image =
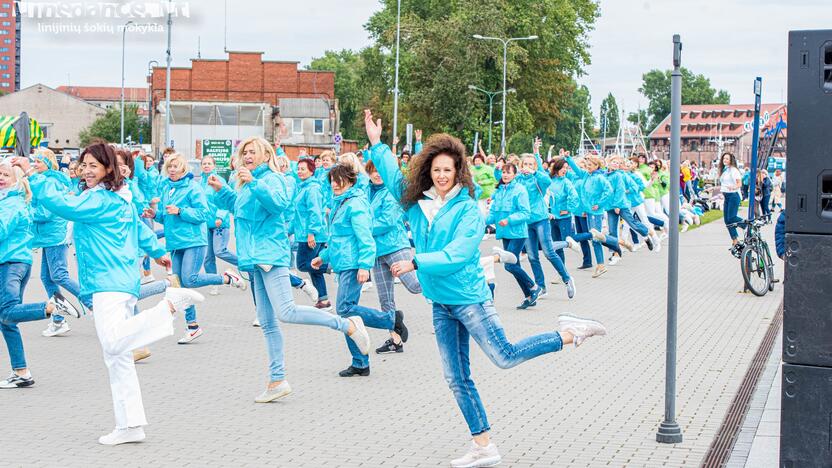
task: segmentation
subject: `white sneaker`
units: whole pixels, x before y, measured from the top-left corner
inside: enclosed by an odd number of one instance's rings
[[[576,347],[581,345],[587,339],[594,336],[602,336],[606,335],[606,329],[603,324],[594,320],[581,318],[567,314],[559,315],[559,329],[561,333],[568,332],[574,336],[574,342]]]
[[[165,295],[163,300],[166,301],[173,306],[176,311],[183,314],[187,308],[195,303],[204,301],[204,296],[195,290],[180,288],[169,288],[166,289]]]
[[[492,249],[493,254],[499,256],[501,263],[506,264],[518,264],[518,259],[516,255],[497,246],[493,246]]]
[[[317,303],[318,299],[318,294],[314,287],[311,284],[304,281],[299,288],[308,298],[313,304]]]
[[[102,436],[98,439],[99,444],[111,446],[128,443],[134,443],[143,441],[146,437],[145,433],[142,427],[138,427],[119,429],[118,428],[114,430],[109,434]]]
[[[71,330],[71,328],[67,320],[64,320],[58,323],[51,321],[47,328],[42,332],[42,336],[47,337],[63,336]]]
[[[498,465],[501,461],[501,457],[495,444],[491,442],[488,446],[482,447],[472,441],[468,452],[462,457],[451,461],[450,465],[454,468],[468,468],[491,467]]]
[[[267,403],[289,395],[292,391],[288,381],[284,380],[281,384],[276,387],[272,389],[267,389],[257,397],[255,399],[255,403]]]
[[[56,294],[49,299],[48,304],[52,304],[54,308],[53,314],[56,314],[64,316],[71,317],[80,318],[80,313],[67,299],[60,295]]]
[[[214,285],[216,286],[212,286],[209,290],[209,294],[212,296],[216,296],[220,294],[218,286]]]
[[[633,252],[637,252],[641,250],[644,246],[644,242],[641,242],[637,244],[634,244],[634,247]]]
[[[393,282],[395,284],[401,284],[401,281],[399,277],[394,277]]]
[[[195,329],[186,328],[185,333],[182,338],[181,338],[176,342],[181,345],[187,344],[193,341],[199,337],[203,335],[203,330],[200,326],[199,328]]]
[[[355,343],[363,355],[368,355],[370,347],[370,339],[362,318],[359,316],[350,316],[352,317],[347,317],[353,324],[355,328],[354,332],[349,336]]]
[[[259,321],[259,319],[255,318],[252,323],[252,326],[255,327],[261,327],[261,325]]]
[[[590,232],[593,238],[593,240],[600,242],[606,242],[606,236],[602,233],[599,231],[595,229],[590,229]]]
[[[620,262],[621,258],[620,256],[615,255],[614,254],[610,260],[609,258],[608,265],[612,266],[616,265]]]
[[[651,238],[653,245],[653,252],[660,252],[662,247],[662,239],[655,232],[651,232]]]
[[[687,222],[684,222],[681,231],[681,233],[687,232],[690,226]]]
[[[227,269],[223,274],[224,277],[228,278],[229,282],[227,283],[231,286],[243,290],[247,290],[247,282],[235,271],[231,269]]]
[[[581,252],[580,247],[580,243],[576,241],[571,237],[567,236],[565,239],[570,249],[576,252]]]
[[[370,280],[362,284],[361,292],[363,293],[373,288],[373,284]]]
[[[156,280],[153,274],[152,273],[146,276],[142,275],[140,282],[141,285],[147,284],[156,281]]]

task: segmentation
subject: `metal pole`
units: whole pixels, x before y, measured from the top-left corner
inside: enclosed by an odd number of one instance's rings
[[[495,94],[489,93],[489,123],[488,145],[488,149],[489,155],[492,151],[492,136],[493,118],[492,114],[493,106],[493,98]]]
[[[502,40],[504,47],[503,78],[502,101],[501,144],[501,156],[505,156],[506,152],[506,98],[507,74],[507,49],[509,41]]]
[[[399,63],[400,41],[400,24],[401,0],[398,0],[397,5],[397,21],[396,44],[395,71],[394,96],[393,121],[393,137],[397,137],[398,111],[399,85]]]
[[[121,87],[120,124],[120,143],[122,147],[124,144],[124,94],[125,72],[125,51],[126,37],[127,27],[134,22],[133,21],[129,21],[124,24],[123,32],[122,51]]]
[[[170,124],[171,120],[170,107],[170,94],[171,72],[171,39],[172,19],[169,0],[169,8],[167,20],[167,48],[166,52],[167,56],[166,61],[166,83],[165,106],[165,146],[168,147],[172,146],[172,140],[170,132]]]
[[[755,216],[755,193],[757,173],[758,155],[758,149],[760,126],[761,94],[762,78],[757,77],[754,84],[755,102],[751,154],[749,183],[748,210],[748,220],[753,220]]]
[[[606,139],[606,135],[608,123],[607,118],[607,109],[605,109],[602,119],[603,119],[603,131],[601,154],[603,156],[605,155]]]
[[[675,419],[677,324],[679,234],[678,230],[680,186],[679,176],[680,170],[681,91],[682,83],[682,75],[680,71],[682,43],[679,35],[673,35],[673,61],[674,69],[671,76],[671,101],[670,182],[670,225],[668,267],[667,310],[666,378],[665,399],[665,415],[656,435],[657,443],[681,443],[683,438],[681,429]]]

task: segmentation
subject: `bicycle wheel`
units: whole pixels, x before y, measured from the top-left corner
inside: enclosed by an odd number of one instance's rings
[[[769,292],[774,290],[774,276],[773,263],[772,258],[770,254],[770,250],[767,242],[763,241],[762,243],[762,247],[764,255],[765,264],[768,270],[768,275],[770,279],[768,288]]]
[[[765,254],[759,246],[755,245],[748,245],[743,251],[741,255],[741,268],[745,285],[747,289],[757,296],[763,296],[767,293],[771,283],[771,277],[765,262]]]

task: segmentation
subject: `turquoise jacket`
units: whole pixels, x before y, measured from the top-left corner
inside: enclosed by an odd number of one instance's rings
[[[331,207],[333,195],[330,182],[329,183],[328,175],[331,168],[327,169],[321,167],[316,169],[314,176],[318,178],[321,183],[323,197],[324,209]]]
[[[640,206],[644,201],[644,197],[642,192],[646,187],[646,182],[642,175],[638,171],[632,172],[625,172],[629,178],[632,179],[635,189],[627,193],[627,199],[630,208]]]
[[[369,188],[370,205],[372,212],[372,234],[375,241],[376,255],[378,257],[410,247],[409,241],[404,222],[404,212],[401,206],[385,186],[373,186]]]
[[[74,223],[74,236],[79,273],[80,295],[87,296],[100,292],[122,292],[138,297],[140,285],[139,264],[140,252],[144,252],[154,258],[162,257],[166,252],[158,243],[155,233],[142,222],[132,202],[132,195],[128,187],[124,186],[116,193],[99,186],[86,190],[77,196],[60,192],[40,174],[34,174],[29,179],[34,196],[53,213]]]
[[[551,195],[549,209],[550,214],[556,219],[565,219],[570,217],[574,214],[580,214],[578,212],[580,205],[580,199],[573,183],[566,177],[559,177],[557,176],[552,179],[552,184],[549,189]],[[568,212],[564,215],[560,214],[563,210]]]
[[[419,203],[404,208],[410,225],[416,252],[415,261],[418,266],[416,272],[425,297],[438,304],[454,305],[479,304],[493,300],[480,262],[479,246],[486,225],[479,211],[476,200],[464,188],[444,205],[430,223]],[[398,166],[397,160],[386,144],[379,143],[370,148],[370,157],[382,178],[385,185],[395,199],[401,201],[405,180]]]
[[[139,157],[134,160],[134,178],[138,184],[139,188],[148,202],[154,198],[160,197],[161,187],[167,179],[160,174],[155,164],[149,169],[145,169],[144,161]]]
[[[267,164],[262,164],[252,171],[253,180],[236,190],[227,185],[223,186],[215,198],[218,208],[233,211],[235,222],[235,235],[239,269],[252,272],[257,265],[268,265],[287,268],[290,264],[290,248],[286,226],[286,217],[291,215],[291,200],[288,196],[286,177],[272,171]]]
[[[597,170],[587,176],[583,186],[582,203],[586,214],[601,215],[610,208],[610,202],[613,195],[613,189],[606,176],[601,170]],[[598,209],[593,209],[596,205]]]
[[[293,210],[291,231],[294,235],[295,242],[306,242],[309,234],[313,234],[316,242],[324,243],[328,240],[326,223],[324,217],[324,197],[320,180],[311,176],[299,183],[292,205]]]
[[[34,222],[34,238],[32,242],[32,248],[39,248],[57,246],[65,243],[67,235],[67,220],[57,216],[36,200],[32,199],[31,210]],[[55,189],[60,192],[71,193],[71,182],[68,176],[58,171],[48,170],[42,173],[49,183],[55,185]]]
[[[206,198],[207,208],[205,219],[208,229],[213,229],[217,228],[216,223],[217,218],[221,220],[221,224],[220,228],[230,228],[230,214],[228,210],[218,209],[216,202],[216,192],[208,184],[208,178],[212,175],[216,176],[224,186],[228,183],[214,171],[209,174],[202,173],[200,177],[199,186],[204,191]]]
[[[527,223],[531,214],[531,209],[529,203],[529,197],[525,187],[515,179],[511,183],[499,185],[493,195],[486,224],[496,226],[496,239],[523,239],[528,237]],[[508,226],[502,226],[498,223],[503,219],[508,220]]]
[[[205,192],[193,178],[192,174],[188,173],[176,182],[168,180],[161,195],[161,200],[158,204],[155,219],[164,225],[166,244],[167,251],[171,251],[207,245],[207,233],[206,216],[208,209]],[[176,215],[167,214],[166,206],[175,205],[180,209],[180,213]]]
[[[572,182],[578,196],[578,206],[575,215],[580,216],[590,212],[590,207],[587,207],[586,202],[585,186],[589,176],[588,172],[580,167],[569,155],[565,159],[572,170],[567,172],[567,176]]]
[[[528,174],[518,173],[516,178],[527,190],[531,212],[527,223],[530,224],[543,220],[548,219],[548,209],[546,205],[547,190],[551,184],[551,177],[542,169],[542,162],[539,155],[535,154],[538,169],[533,174]]]
[[[607,179],[610,184],[612,189],[612,193],[608,201],[607,206],[607,210],[628,208],[632,206],[629,201],[629,194],[640,191],[638,187],[627,171],[615,170],[607,174]]]
[[[372,233],[373,221],[367,197],[357,186],[353,186],[343,194],[334,197],[328,220],[329,224],[329,241],[326,248],[321,251],[319,255],[323,262],[331,265],[333,271],[337,272],[360,269],[371,270],[375,263],[376,255],[376,248]]]
[[[9,263],[23,263],[31,265],[32,261],[33,219],[31,212],[25,201],[21,192],[14,188],[0,191],[0,264]]]
[[[74,194],[78,194],[80,191],[80,185],[81,179],[79,178],[70,178],[70,192]]]

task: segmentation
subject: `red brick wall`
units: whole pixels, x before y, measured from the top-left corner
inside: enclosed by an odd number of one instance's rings
[[[230,52],[228,60],[219,61],[193,59],[191,68],[174,68],[171,73],[171,101],[267,102],[276,105],[281,97],[325,97],[334,98],[334,73],[298,70],[296,62],[263,62],[261,53],[246,53]],[[165,67],[155,67],[151,79],[151,88],[154,106],[165,99]]]

